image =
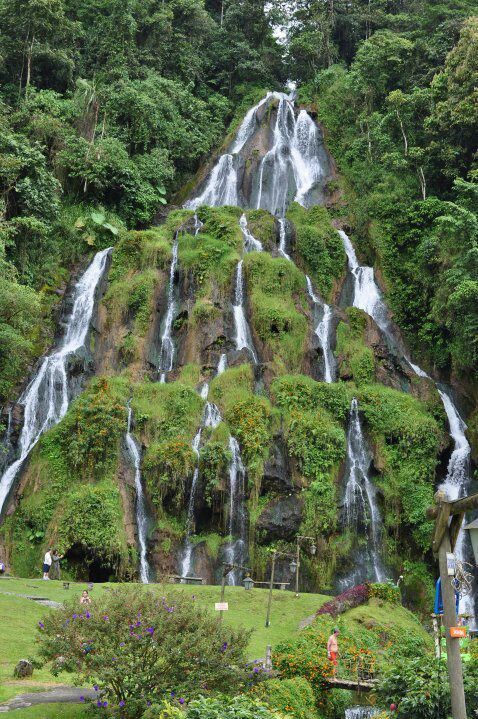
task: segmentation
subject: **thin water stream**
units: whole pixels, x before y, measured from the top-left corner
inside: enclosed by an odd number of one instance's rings
[[[74,288],[72,311],[68,319],[65,332],[57,350],[42,359],[36,372],[18,401],[24,408],[23,425],[19,441],[19,456],[5,471],[0,480],[0,512],[1,512],[17,475],[25,461],[43,433],[62,419],[66,413],[71,399],[68,365],[69,358],[84,347],[94,309],[97,287],[104,274],[111,248],[107,248],[96,254],[91,263]]]
[[[149,583],[150,579],[150,569],[147,557],[147,530],[148,524],[145,498],[142,484],[141,469],[141,452],[131,432],[132,418],[132,409],[129,404],[128,409],[127,431],[125,439],[127,448],[135,473],[135,478],[136,500],[135,504],[139,551],[139,560],[140,578],[142,583]]]

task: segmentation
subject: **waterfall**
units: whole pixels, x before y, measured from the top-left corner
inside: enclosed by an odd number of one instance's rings
[[[150,571],[149,565],[147,559],[147,520],[145,499],[142,485],[140,463],[141,465],[141,457],[140,450],[131,433],[132,413],[131,405],[128,408],[128,421],[127,425],[126,442],[127,449],[135,471],[136,507],[136,518],[138,535],[140,578],[142,583],[149,583]]]
[[[345,232],[339,230],[347,256],[349,267],[354,279],[354,296],[353,305],[363,310],[373,318],[387,339],[390,345],[405,361],[418,377],[434,380],[405,354],[401,352],[393,335],[389,318],[389,314],[381,293],[374,279],[373,268],[359,265],[353,246]],[[449,423],[450,433],[454,443],[454,447],[448,465],[446,478],[440,488],[445,491],[450,500],[456,499],[464,494],[470,481],[469,470],[469,461],[471,449],[465,435],[466,425],[462,419],[451,397],[449,390],[435,383]],[[466,553],[465,538],[463,531],[459,532],[455,552],[458,558],[463,561]],[[460,604],[460,612],[474,615],[473,601],[471,597],[462,597]]]
[[[285,218],[278,218],[279,228],[279,244],[278,251],[281,256],[286,259],[291,261],[291,257],[287,254],[286,249],[286,222]]]
[[[234,437],[230,435],[229,442],[229,449],[231,453],[231,460],[229,466],[229,505],[228,532],[230,539],[229,544],[225,551],[225,559],[227,563],[244,565],[245,557],[245,552],[247,544],[247,518],[245,508],[245,471],[238,442]],[[228,575],[228,584],[235,585],[239,582],[240,570],[233,570]]]
[[[257,357],[252,342],[250,330],[245,316],[244,307],[243,274],[243,260],[240,260],[237,266],[236,272],[235,291],[233,309],[236,336],[235,338],[236,350],[247,349],[251,356],[253,363],[257,365]]]
[[[380,713],[379,709],[373,707],[359,706],[355,706],[357,707],[352,707],[345,710],[345,719],[369,719],[374,716]]]
[[[364,438],[359,415],[357,399],[353,398],[350,409],[349,422],[347,433],[347,454],[345,480],[346,484],[344,496],[344,524],[354,535],[363,534],[367,537],[369,546],[368,551],[362,551],[357,555],[358,565],[352,576],[343,581],[343,589],[360,581],[371,578],[375,581],[383,582],[386,578],[380,559],[380,547],[382,531],[382,522],[376,498],[376,489],[369,478],[369,471],[371,463],[371,455]],[[371,569],[373,576],[369,577]]]
[[[6,470],[0,480],[0,513],[14,481],[21,467],[43,432],[59,422],[66,413],[70,400],[68,382],[68,359],[84,346],[94,308],[97,286],[104,273],[111,247],[96,254],[93,260],[74,288],[72,311],[67,323],[65,334],[57,350],[50,355],[44,357],[33,377],[18,401],[24,408],[23,426],[19,441],[19,456]]]
[[[263,249],[261,242],[254,237],[251,233],[248,228],[246,215],[242,214],[240,221],[240,225],[244,240],[244,250],[247,252],[258,251],[262,251]]]
[[[222,420],[219,408],[212,402],[207,401],[204,410],[200,426],[192,442],[192,448],[196,456],[196,465],[194,469],[188,505],[186,528],[186,535],[185,544],[180,562],[180,576],[183,577],[189,576],[193,570],[193,552],[194,546],[191,540],[195,527],[195,504],[197,489],[199,478],[199,465],[200,449],[202,433],[203,428],[216,428]],[[227,359],[225,354],[221,354],[216,371],[216,376],[222,374],[226,368]],[[207,400],[209,392],[209,383],[205,382],[201,388],[200,395],[202,399]]]
[[[172,325],[176,309],[176,303],[174,297],[174,282],[178,260],[178,232],[176,232],[172,250],[172,261],[171,261],[166,314],[163,332],[161,339],[161,345],[159,371],[161,372],[160,379],[161,384],[165,382],[167,373],[172,370],[174,359],[174,345],[171,334],[172,330]]]
[[[324,381],[330,383],[334,381],[333,372],[334,374],[335,361],[333,353],[330,347],[331,322],[333,317],[331,307],[319,299],[314,293],[310,277],[306,275],[307,288],[309,296],[315,307],[319,309],[322,314],[322,318],[315,328],[315,333],[319,341],[323,353],[324,363]]]
[[[324,176],[322,166],[317,153],[317,149],[319,145],[319,139],[318,128],[312,119],[303,108],[299,113],[295,123],[294,134],[292,140],[291,151],[296,187],[297,188],[294,200],[300,204],[304,205],[308,205],[308,197],[310,192]]]
[[[268,92],[266,96],[255,106],[251,108],[246,114],[242,122],[230,151],[233,155],[239,153],[240,151],[253,134],[257,126],[257,110],[272,98],[279,98],[281,93],[273,92]]]

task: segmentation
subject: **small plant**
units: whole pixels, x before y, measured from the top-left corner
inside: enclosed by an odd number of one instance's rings
[[[88,245],[93,246],[96,244],[98,231],[104,230],[114,236],[118,235],[119,231],[118,227],[107,222],[105,213],[101,210],[92,211],[87,217],[79,217],[73,226],[81,233],[84,240]]]

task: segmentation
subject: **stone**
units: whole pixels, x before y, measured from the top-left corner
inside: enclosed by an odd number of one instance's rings
[[[20,678],[18,679],[24,678],[31,677],[33,673],[33,666],[30,661],[25,659],[21,659],[17,664],[14,669],[13,673],[15,678]]]
[[[275,438],[268,458],[265,463],[262,484],[262,489],[264,493],[271,493],[284,494],[293,490],[293,485],[290,468],[288,462],[286,450],[282,436],[278,434]]]
[[[289,541],[293,540],[299,530],[302,518],[302,500],[294,494],[289,496],[272,500],[263,511],[259,517],[256,527],[257,532],[260,543],[268,543],[278,539],[283,539]]]

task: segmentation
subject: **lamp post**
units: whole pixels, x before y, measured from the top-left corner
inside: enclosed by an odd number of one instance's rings
[[[300,543],[306,540],[310,542],[310,550],[312,555],[315,555],[317,549],[315,543],[314,538],[307,536],[297,535],[296,540],[296,555],[295,562],[291,563],[291,570],[293,566],[295,571],[295,597],[299,597],[299,579],[300,557]]]
[[[248,572],[250,568],[247,568],[242,565],[231,563],[227,563],[223,562],[223,570],[221,580],[221,593],[220,600],[222,604],[224,602],[225,586],[225,581],[228,574],[234,569],[242,569]],[[222,609],[219,614],[219,621],[222,621],[223,615]]]
[[[291,571],[295,570],[297,565],[295,556],[292,554],[278,551],[274,549],[272,553],[272,558],[270,578],[269,585],[269,592],[267,609],[265,626],[266,628],[270,626],[270,616],[272,600],[272,594],[274,581],[275,569],[275,564],[277,556],[287,557],[291,558],[290,567]]]

